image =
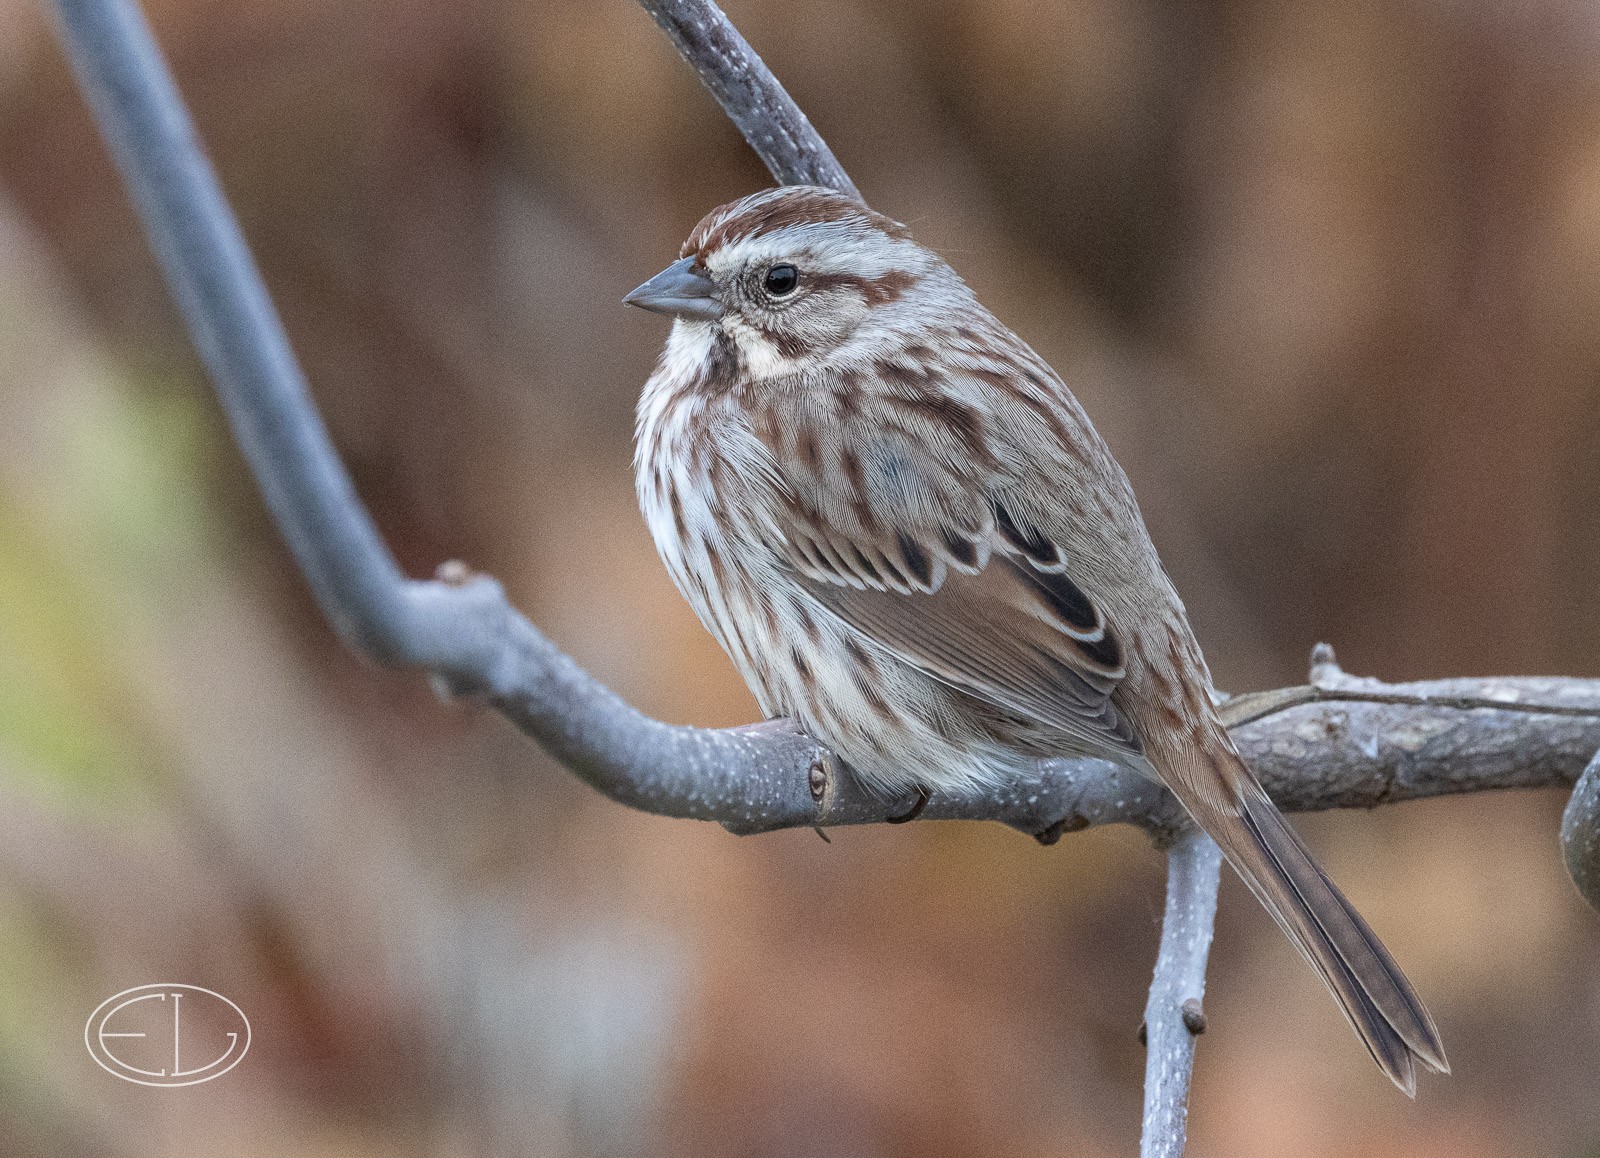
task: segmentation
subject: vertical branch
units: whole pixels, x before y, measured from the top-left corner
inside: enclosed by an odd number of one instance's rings
[[[723,110],[780,183],[825,186],[861,200],[856,186],[797,104],[713,0],[640,0],[642,5],[665,32]]]
[[[1190,826],[1168,850],[1168,879],[1160,948],[1145,1013],[1147,1055],[1141,1158],[1179,1158],[1185,1147],[1189,1088],[1197,1035],[1205,1030],[1203,1002],[1206,964],[1212,939],[1220,878],[1221,852],[1215,843],[1199,829]]]

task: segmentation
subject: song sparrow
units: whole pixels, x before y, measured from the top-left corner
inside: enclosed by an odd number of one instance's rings
[[[952,269],[900,225],[836,191],[784,186],[715,209],[692,231],[677,261],[624,300],[677,319],[638,407],[637,491],[657,547],[676,584],[737,666],[768,716],[792,716],[881,792],[974,794],[1029,772],[1041,757],[1090,754],[1158,779],[1175,794],[1322,977],[1388,1077],[1413,1095],[1416,1062],[1448,1072],[1434,1022],[1382,944],[1315,862],[1237,754],[1212,705],[1210,676],[1178,596],[1159,561],[1124,473],[1058,375],[982,305]]]

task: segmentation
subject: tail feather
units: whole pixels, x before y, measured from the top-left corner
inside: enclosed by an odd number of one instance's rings
[[[1379,939],[1310,855],[1308,849],[1240,761],[1235,776],[1224,776],[1213,768],[1210,753],[1186,753],[1181,776],[1162,776],[1202,828],[1214,838],[1243,880],[1322,978],[1382,1070],[1409,1096],[1415,1096],[1415,1062],[1435,1072],[1450,1072],[1436,1026],[1416,992]]]

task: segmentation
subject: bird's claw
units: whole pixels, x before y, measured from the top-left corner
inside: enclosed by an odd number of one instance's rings
[[[887,817],[885,823],[896,824],[901,824],[910,822],[918,818],[927,806],[931,798],[930,794],[926,788],[920,786],[916,789],[917,797],[916,801],[908,811],[900,815]]]

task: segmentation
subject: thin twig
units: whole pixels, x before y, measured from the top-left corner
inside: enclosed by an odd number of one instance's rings
[[[1242,727],[1302,704],[1317,703],[1370,703],[1462,711],[1485,710],[1538,715],[1589,718],[1597,714],[1590,706],[1523,702],[1512,699],[1403,690],[1373,691],[1349,688],[1303,685],[1257,693],[1245,693],[1228,700],[1221,711],[1230,729]],[[1480,682],[1509,688],[1514,681],[1493,679]]]
[[[1204,998],[1206,966],[1213,933],[1220,878],[1221,852],[1213,840],[1199,829],[1187,828],[1168,849],[1166,900],[1159,951],[1145,1013],[1144,1034],[1147,1051],[1140,1158],[1178,1158],[1183,1152],[1186,1140],[1188,1096],[1197,1036],[1205,1030]]]
[[[640,0],[642,5],[665,32],[734,125],[780,183],[819,185],[862,199],[854,183],[796,103],[713,0]]]

